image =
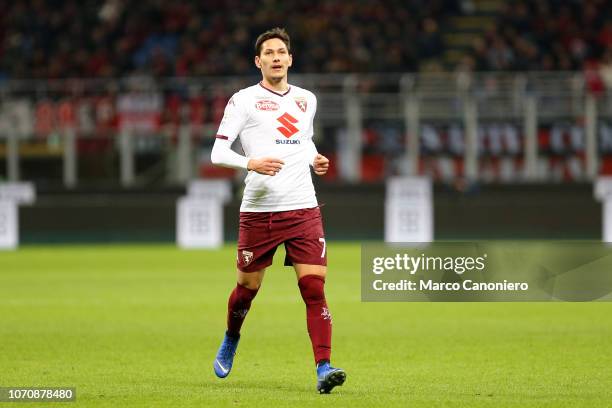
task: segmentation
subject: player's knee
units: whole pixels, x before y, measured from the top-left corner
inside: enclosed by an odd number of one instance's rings
[[[240,282],[239,280],[238,285],[243,287],[252,291],[258,291],[261,285],[261,282],[259,281],[246,281]]]
[[[323,301],[325,298],[324,290],[325,278],[321,276],[317,275],[306,275],[299,279],[298,284],[302,297],[306,303]]]
[[[238,272],[237,283],[242,286],[251,290],[257,290],[260,288],[263,278],[263,273],[255,272],[250,273]]]

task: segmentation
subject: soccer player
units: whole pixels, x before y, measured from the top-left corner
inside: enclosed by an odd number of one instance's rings
[[[285,265],[294,267],[302,297],[305,303],[307,326],[315,358],[317,377],[317,391],[328,394],[334,387],[345,383],[346,371],[330,366],[332,320],[324,293],[327,259],[321,212],[318,206],[310,171],[311,166],[317,175],[325,175],[329,166],[329,160],[318,153],[312,140],[313,124],[317,101],[313,93],[288,83],[288,69],[292,64],[289,34],[284,29],[275,28],[260,34],[255,43],[255,65],[261,70],[262,80],[257,84],[235,93],[227,104],[216,138],[211,155],[212,162],[217,165],[248,170],[240,212],[237,263],[237,284],[229,297],[227,317],[227,330],[214,362],[214,371],[218,377],[225,378],[230,372],[240,337],[240,329],[262,282],[266,267],[271,265],[275,251],[280,244],[284,244],[286,249]],[[238,135],[246,156],[234,152],[230,147]]]

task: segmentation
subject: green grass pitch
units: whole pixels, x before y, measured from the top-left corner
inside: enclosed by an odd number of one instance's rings
[[[329,395],[316,395],[313,359],[305,323],[305,312],[292,269],[282,267],[283,253],[280,249],[243,327],[243,335],[231,376],[221,381],[214,376],[212,362],[224,330],[226,301],[235,283],[233,245],[218,251],[180,251],[171,246],[31,246],[0,254],[0,386],[76,386],[77,403],[46,403],[51,406],[171,407],[374,407],[600,407],[612,405],[612,303],[364,303],[360,302],[359,244],[339,243],[330,245],[327,299],[334,318],[333,363],[347,370],[347,382]]]

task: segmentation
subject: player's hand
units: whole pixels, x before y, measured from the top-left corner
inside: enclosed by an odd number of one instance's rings
[[[250,159],[247,165],[247,169],[250,171],[254,171],[260,174],[272,176],[276,175],[281,169],[285,162],[279,159],[266,157],[267,158],[254,159]]]
[[[315,174],[321,176],[326,174],[329,168],[329,159],[328,159],[324,156],[320,154],[317,154],[313,163],[313,167]]]

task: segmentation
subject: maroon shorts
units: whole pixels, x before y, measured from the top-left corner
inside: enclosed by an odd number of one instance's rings
[[[295,263],[327,266],[326,248],[320,207],[277,212],[240,212],[237,263],[238,269],[243,272],[252,272],[261,270],[271,265],[276,250],[279,245],[284,243],[286,251],[285,266],[291,266]]]

